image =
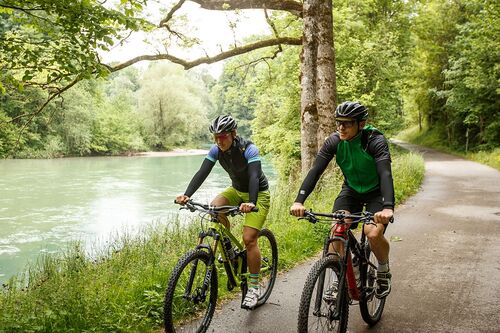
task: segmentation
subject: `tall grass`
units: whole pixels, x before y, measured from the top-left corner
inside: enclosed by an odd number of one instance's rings
[[[2,289],[0,295],[0,332],[151,332],[162,327],[162,304],[165,287],[172,269],[181,255],[195,246],[199,227],[197,223],[182,224],[174,215],[166,225],[153,224],[145,229],[137,236],[122,236],[109,243],[99,254],[90,256],[79,243],[73,243],[59,255],[44,255],[25,272],[10,280]],[[279,248],[279,269],[289,269],[308,258],[317,254],[327,231],[324,226],[316,226],[289,216],[288,210],[295,197],[298,184],[292,184],[275,190],[266,226],[275,233]],[[416,155],[395,150],[393,156],[393,169],[397,203],[418,190],[423,173],[422,159]],[[329,171],[306,203],[307,207],[319,211],[330,211],[334,199],[340,188],[341,180],[339,173]],[[232,297],[225,288],[226,281],[223,275],[219,278],[221,298]],[[236,235],[240,232],[241,219],[236,221],[233,229]]]

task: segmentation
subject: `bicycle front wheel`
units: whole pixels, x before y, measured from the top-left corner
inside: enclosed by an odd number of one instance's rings
[[[261,294],[258,300],[257,307],[265,303],[269,297],[274,286],[277,275],[278,255],[277,243],[273,233],[267,229],[262,229],[259,233],[258,240],[258,244],[261,255],[261,275],[260,286]]]
[[[361,266],[362,289],[364,290],[359,303],[361,315],[364,321],[371,326],[375,325],[381,318],[385,304],[386,298],[379,299],[375,297],[377,270],[378,261],[372,251],[371,253],[369,244],[366,244],[366,257],[369,258],[369,263]]]
[[[164,321],[166,333],[185,332],[192,332],[201,333],[206,332],[211,321],[215,310],[218,293],[218,285],[217,272],[215,266],[208,253],[202,250],[192,250],[184,255],[179,261],[175,267],[170,278],[166,292],[164,302]]]
[[[346,333],[347,327],[349,310],[347,290],[346,285],[339,286],[341,266],[340,260],[338,256],[328,256],[321,259],[314,264],[306,280],[302,294],[299,307],[298,328],[298,333],[325,332],[329,332]]]

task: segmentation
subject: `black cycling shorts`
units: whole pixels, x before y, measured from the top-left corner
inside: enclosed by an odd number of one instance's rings
[[[348,210],[351,214],[362,213],[364,206],[366,209],[366,211],[373,213],[383,210],[383,198],[381,193],[379,189],[366,193],[361,194],[355,191],[349,187],[347,185],[343,184],[342,188],[334,203],[333,210],[334,212],[340,210]],[[350,228],[353,229],[357,228],[358,223],[353,223]]]

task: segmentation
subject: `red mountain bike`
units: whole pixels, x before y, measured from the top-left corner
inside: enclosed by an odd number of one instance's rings
[[[359,242],[349,228],[350,223],[346,223],[344,219],[353,219],[352,223],[375,224],[371,213],[349,215],[342,213],[323,213],[305,212],[305,216],[298,219],[305,219],[313,223],[321,222],[331,224],[333,232],[329,234],[325,241],[322,258],[314,264],[308,276],[304,286],[300,302],[298,321],[298,333],[315,332],[335,332],[344,333],[347,329],[349,310],[349,305],[358,300],[362,317],[370,326],[376,324],[381,318],[386,299],[379,299],[375,297],[377,269],[378,262],[371,250],[363,228]],[[330,243],[341,242],[335,248],[343,248],[342,253],[329,253]],[[359,278],[356,278],[355,272],[359,267]]]

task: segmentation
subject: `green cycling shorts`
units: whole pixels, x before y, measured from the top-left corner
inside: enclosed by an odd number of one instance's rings
[[[258,230],[262,229],[268,213],[270,205],[270,193],[267,189],[266,191],[259,191],[256,206],[260,210],[257,212],[253,212],[245,214],[244,221],[244,226],[251,227]],[[235,206],[239,205],[244,202],[249,202],[249,193],[245,192],[241,192],[232,187],[228,187],[227,189],[223,191],[220,195],[224,197],[229,201],[229,205]]]

